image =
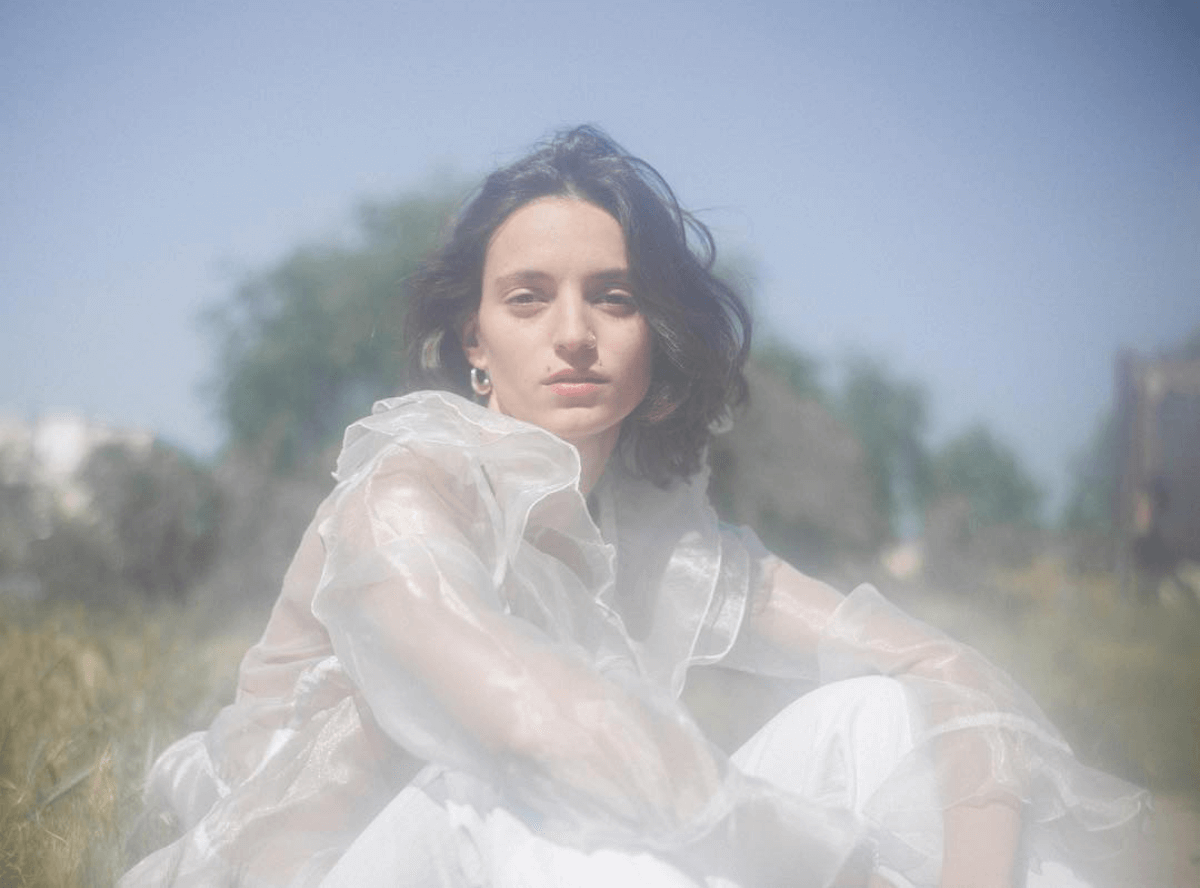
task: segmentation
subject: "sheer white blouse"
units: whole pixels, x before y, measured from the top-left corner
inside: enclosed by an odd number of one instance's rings
[[[794,645],[760,637],[747,613],[769,605],[776,562],[750,531],[720,525],[706,498],[706,472],[664,490],[639,478],[614,455],[589,504],[579,490],[579,457],[572,447],[543,430],[446,393],[422,392],[377,403],[373,414],[349,427],[335,473],[337,484],[305,534],[262,638],[242,662],[237,698],[207,729],[167,748],[147,779],[147,803],[174,813],[183,834],[127,873],[122,885],[315,885],[389,801],[428,768],[467,774],[536,832],[569,845],[634,847],[699,866],[744,854],[788,854],[803,862],[799,885],[828,885],[866,839],[898,858],[937,854],[923,798],[946,806],[1004,796],[1022,802],[1029,855],[1063,857],[1111,844],[1147,803],[1143,791],[1080,764],[1035,704],[999,670],[974,652],[898,612],[870,587],[860,587],[831,610],[813,607],[793,617],[808,626]],[[894,676],[906,686],[923,725],[916,749],[872,800],[865,822],[740,774],[702,734],[677,699],[690,666],[718,662],[742,670],[824,683],[874,671]],[[786,841],[765,840],[764,817]]]

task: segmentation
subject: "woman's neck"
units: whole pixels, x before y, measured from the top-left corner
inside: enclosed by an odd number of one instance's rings
[[[576,447],[580,457],[580,488],[585,497],[590,494],[604,472],[608,462],[619,438],[619,426],[579,441],[570,442]]]

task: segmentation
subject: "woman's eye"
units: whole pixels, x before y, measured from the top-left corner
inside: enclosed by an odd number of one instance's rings
[[[534,291],[522,290],[510,294],[505,300],[506,303],[513,306],[531,306],[543,301],[540,295]]]
[[[601,294],[597,301],[602,304],[610,307],[614,310],[629,313],[637,311],[637,305],[631,293],[624,290],[609,290]]]

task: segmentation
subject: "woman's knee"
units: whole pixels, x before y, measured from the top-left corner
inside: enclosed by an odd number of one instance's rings
[[[868,676],[830,683],[802,696],[772,719],[733,756],[734,764],[747,773],[822,802],[861,811],[864,804],[912,747],[912,713],[908,694],[898,681],[882,676]]]
[[[901,682],[888,676],[868,675],[832,682],[822,686],[803,696],[792,705],[816,710],[816,720],[826,723],[851,722],[857,728],[911,738],[912,726],[912,707],[909,695]]]

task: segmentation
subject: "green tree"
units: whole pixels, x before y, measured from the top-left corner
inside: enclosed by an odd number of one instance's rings
[[[754,348],[754,359],[757,365],[786,383],[796,396],[823,402],[827,400],[820,378],[820,365],[815,359],[779,339],[768,337]]]
[[[298,248],[273,267],[247,277],[227,301],[208,311],[202,319],[217,341],[218,361],[211,388],[231,444],[261,450],[279,469],[304,461],[335,441],[347,423],[367,412],[372,401],[396,392],[403,383],[402,321],[406,303],[405,283],[442,230],[454,204],[447,187],[435,192],[407,196],[393,202],[364,203],[357,213],[354,239],[348,244],[319,244]]]
[[[1086,445],[1072,460],[1068,492],[1060,523],[1066,531],[1108,535],[1114,531],[1114,508],[1119,478],[1119,443],[1114,413],[1110,410],[1104,413],[1094,428]]]
[[[1196,360],[1200,359],[1200,325],[1197,325],[1191,332],[1178,349],[1175,350],[1174,356],[1180,359],[1192,360]]]
[[[849,360],[837,407],[840,417],[851,429],[864,449],[877,507],[895,534],[905,513],[922,511],[930,491],[929,454],[924,440],[927,420],[927,394],[919,383],[895,378],[887,367],[877,359],[859,356]]]
[[[109,442],[93,450],[75,479],[87,496],[87,506],[77,510],[54,506],[39,510],[34,497],[6,502],[25,526],[43,524],[18,567],[35,577],[44,594],[97,604],[115,601],[132,593],[148,598],[183,598],[213,566],[222,514],[221,496],[213,472],[184,453],[159,441],[146,448],[123,442]]]
[[[946,443],[936,454],[932,462],[933,493],[936,497],[961,496],[968,502],[972,524],[978,527],[1006,524],[1032,526],[1037,524],[1042,492],[1022,465],[1016,453],[982,424],[976,424]]]

